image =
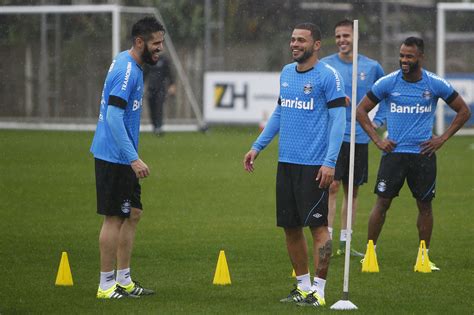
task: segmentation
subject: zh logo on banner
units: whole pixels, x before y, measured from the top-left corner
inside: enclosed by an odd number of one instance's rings
[[[236,91],[235,85],[231,83],[216,83],[214,87],[214,103],[215,107],[220,108],[235,108],[235,102],[238,98],[243,100],[243,108],[247,109],[248,105],[247,96],[247,84],[243,84],[243,90],[241,93],[237,93]]]

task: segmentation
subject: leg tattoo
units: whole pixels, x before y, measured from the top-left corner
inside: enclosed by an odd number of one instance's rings
[[[327,273],[329,265],[329,261],[331,256],[332,250],[332,241],[330,238],[323,246],[319,248],[319,259],[318,266],[316,272],[317,276],[321,275],[321,271],[324,275]]]

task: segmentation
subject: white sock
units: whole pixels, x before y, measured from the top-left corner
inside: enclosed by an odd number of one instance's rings
[[[326,280],[318,277],[314,277],[313,286],[312,284],[311,291],[316,291],[320,297],[324,298],[324,292],[325,288]]]
[[[307,292],[311,290],[311,284],[310,275],[308,272],[307,274],[296,276],[297,281],[298,285],[297,283],[298,288],[302,290],[303,291]]]
[[[104,291],[109,289],[115,285],[115,270],[113,270],[109,272],[100,272],[100,282],[99,286],[101,290],[105,290]]]
[[[333,238],[333,228],[332,227],[328,227],[328,229],[330,236],[331,241]]]
[[[123,286],[126,286],[130,284],[132,280],[131,281],[130,272],[130,268],[125,268],[127,269],[117,270],[117,283],[118,283]]]

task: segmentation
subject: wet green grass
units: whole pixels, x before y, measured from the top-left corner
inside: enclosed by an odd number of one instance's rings
[[[132,277],[157,290],[157,295],[137,300],[99,301],[95,299],[99,276],[98,234],[102,218],[95,214],[95,192],[93,159],[89,152],[92,132],[0,131],[0,266],[2,282],[0,289],[0,314],[23,313],[145,313],[250,313],[259,314],[310,313],[315,310],[278,303],[292,287],[291,266],[287,255],[282,231],[275,226],[274,191],[277,151],[276,141],[259,156],[254,174],[244,173],[241,160],[258,133],[254,128],[213,128],[207,134],[193,133],[172,133],[158,139],[150,134],[142,134],[140,146],[142,159],[150,166],[152,175],[142,182],[142,199],[145,211],[138,229],[132,263]],[[380,270],[379,274],[362,274],[360,264],[356,258],[351,260],[350,287],[350,300],[358,306],[361,313],[432,314],[436,313],[469,314],[473,312],[474,266],[473,251],[474,137],[454,137],[438,153],[437,197],[434,202],[435,223],[430,256],[441,268],[441,273],[420,274],[412,272],[417,253],[416,206],[406,186],[394,201],[377,247]],[[365,248],[368,214],[376,197],[372,192],[380,155],[371,144],[369,183],[360,189],[359,211],[354,230],[354,248]],[[337,256],[331,262],[326,291],[326,302],[331,305],[341,298],[343,279],[343,259]],[[56,287],[54,283],[62,251],[68,251],[74,282],[73,287]],[[214,286],[212,281],[220,249],[225,250],[232,280],[230,286]]]

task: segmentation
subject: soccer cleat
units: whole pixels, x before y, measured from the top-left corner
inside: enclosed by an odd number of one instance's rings
[[[121,287],[117,285],[113,286],[107,290],[102,290],[99,286],[97,293],[97,298],[100,299],[112,299],[133,298],[138,298],[138,296],[133,295],[133,296],[128,293]]]
[[[307,293],[307,297],[302,301],[297,303],[297,305],[301,306],[305,306],[322,307],[326,305],[325,300],[325,299],[320,296],[315,290],[314,292]]]
[[[153,295],[155,292],[153,290],[144,288],[136,281],[132,281],[129,285],[125,286],[121,285],[122,284],[117,283],[117,286],[121,288],[127,293],[131,295],[136,296]]]
[[[290,293],[287,297],[280,300],[280,302],[287,303],[296,302],[300,302],[304,300],[307,297],[308,293],[300,289],[296,286]]]
[[[355,250],[351,248],[350,255],[354,257],[364,257],[364,254]],[[344,255],[345,253],[345,249],[339,249],[336,251],[336,255],[339,256]]]
[[[440,271],[440,268],[436,266],[436,264],[431,261],[430,260],[430,265],[431,271]]]

